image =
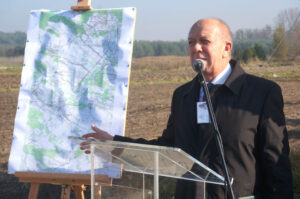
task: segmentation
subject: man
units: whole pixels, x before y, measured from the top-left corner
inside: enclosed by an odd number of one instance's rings
[[[272,199],[278,198],[282,199],[293,198],[291,169],[288,157],[289,153],[288,137],[285,125],[285,120],[283,110],[283,101],[280,87],[274,82],[247,74],[243,70],[235,61],[231,60],[232,40],[230,30],[224,22],[218,19],[207,18],[197,21],[191,28],[188,39],[189,45],[190,60],[200,59],[204,60],[206,67],[203,72],[205,80],[216,85],[211,92],[214,109],[224,148],[225,157],[228,168],[229,175],[235,179],[232,186],[236,198],[261,198]],[[101,139],[106,139],[178,147],[193,156],[223,176],[222,166],[213,135],[213,129],[209,120],[202,116],[208,113],[195,106],[199,102],[206,105],[202,89],[196,76],[192,81],[181,86],[175,90],[172,100],[171,112],[168,122],[167,127],[159,138],[148,141],[144,139],[133,139],[120,136],[112,136],[92,126],[95,133],[85,135],[84,137],[92,136]],[[177,184],[175,198],[200,198],[200,183],[180,181]],[[207,198],[226,198],[226,191],[223,186],[206,185]]]

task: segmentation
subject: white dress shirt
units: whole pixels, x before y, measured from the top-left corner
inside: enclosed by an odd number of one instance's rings
[[[227,67],[225,67],[223,71],[216,76],[212,81],[211,83],[215,85],[220,84],[224,84],[227,79],[231,73],[232,70],[230,64],[228,63]],[[201,86],[200,90],[200,94],[199,101],[203,101],[204,91],[203,93],[203,89]],[[206,84],[208,83],[207,81]]]

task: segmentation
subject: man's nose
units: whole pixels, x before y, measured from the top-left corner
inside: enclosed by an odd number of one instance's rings
[[[202,45],[198,42],[196,42],[194,46],[194,51],[197,52],[202,52]]]

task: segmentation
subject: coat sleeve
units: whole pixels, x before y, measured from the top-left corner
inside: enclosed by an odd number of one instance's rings
[[[175,91],[172,98],[171,109],[171,113],[169,117],[166,129],[164,130],[162,135],[159,137],[155,139],[149,140],[147,140],[143,138],[134,139],[132,138],[115,135],[113,139],[116,141],[130,142],[144,144],[156,145],[173,147],[174,145],[174,136],[175,132],[174,125],[174,115],[175,109],[174,104],[176,104],[176,96]]]
[[[274,84],[267,95],[266,99],[265,99],[263,111],[261,115],[261,120],[260,124],[258,128],[258,132],[260,136],[259,145],[260,158],[261,158],[260,164],[262,169],[263,181],[263,187],[264,197],[262,198],[275,199],[280,198],[291,199],[293,198],[293,194],[292,177],[291,168],[289,160],[289,150],[288,136],[285,124],[285,119],[283,109],[283,99],[280,87],[276,84]]]

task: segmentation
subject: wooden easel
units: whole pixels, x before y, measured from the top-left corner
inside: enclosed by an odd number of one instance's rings
[[[73,10],[82,11],[86,10],[90,10],[92,9],[91,4],[91,0],[78,0],[77,5],[75,6],[71,6],[72,11]]]
[[[73,189],[75,193],[76,199],[84,199],[85,185],[90,185],[91,183],[89,174],[76,174],[54,173],[48,173],[28,172],[16,172],[14,176],[18,177],[20,182],[27,182],[31,183],[30,191],[27,199],[38,199],[38,194],[39,188],[41,183],[45,183],[59,185],[63,185],[61,193],[61,199],[69,199],[70,197],[71,189]],[[112,179],[107,176],[103,175],[96,175],[94,179],[102,184],[106,184],[110,187],[112,184]],[[101,187],[99,186],[97,191],[99,199],[101,196]]]

